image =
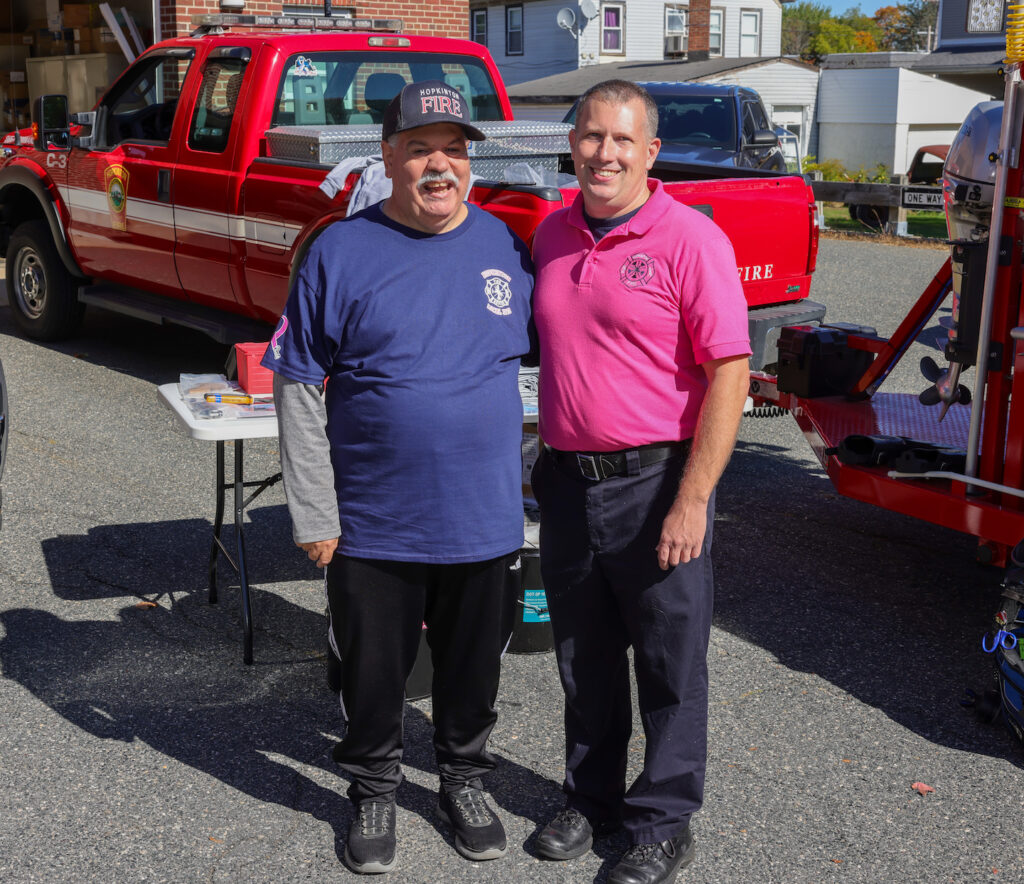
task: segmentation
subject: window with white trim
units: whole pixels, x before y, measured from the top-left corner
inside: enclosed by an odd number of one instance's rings
[[[709,55],[712,57],[718,57],[722,56],[724,13],[721,9],[710,9],[709,26]]]
[[[506,55],[522,55],[524,51],[523,28],[523,5],[505,6],[506,42]]]
[[[761,15],[760,10],[742,10],[740,14],[740,57],[760,57],[760,37]]]
[[[601,54],[624,54],[624,29],[625,7],[622,3],[604,3],[601,7]]]
[[[684,6],[665,5],[664,48],[664,57],[673,58],[684,56],[687,50],[688,24],[688,8]]]
[[[470,39],[485,46],[487,45],[487,8],[470,9]]]

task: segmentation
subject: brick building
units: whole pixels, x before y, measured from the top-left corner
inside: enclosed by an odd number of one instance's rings
[[[468,38],[469,33],[468,0],[432,0],[428,4],[409,0],[375,0],[371,2],[348,3],[335,1],[330,3],[333,15],[349,15],[354,18],[397,18],[403,20],[406,33],[448,37]],[[154,0],[160,11],[160,35],[165,38],[190,33],[192,16],[197,13],[238,12],[249,14],[289,14],[305,11],[316,16],[325,14],[325,3],[321,0],[293,0],[287,3],[280,0],[245,0],[243,9],[235,9],[235,4],[223,3],[219,0]]]
[[[163,38],[185,35],[191,31],[191,16],[201,13],[288,14],[324,15],[326,2],[330,3],[333,15],[348,15],[355,18],[402,18],[407,33],[466,38],[469,34],[468,0],[431,0],[427,4],[408,0],[375,0],[365,3],[354,0],[111,0],[110,5],[115,12],[126,9],[147,43]],[[81,0],[0,0],[0,32],[19,36],[26,31],[65,28],[78,28],[104,25],[97,3]],[[70,11],[65,22],[61,20],[66,8]],[[85,17],[92,18],[88,25],[81,24]],[[0,45],[12,41],[0,39]]]
[[[464,38],[469,36],[468,0],[432,0],[426,4],[409,0],[233,0],[111,0],[110,5],[116,18],[116,32],[102,15],[97,2],[71,2],[67,0],[0,0],[0,130],[5,131],[27,124],[31,99],[46,90],[67,93],[74,110],[86,110],[128,64],[122,44],[135,54],[138,46],[147,46],[166,38],[188,35],[193,29],[192,16],[205,13],[231,13],[277,15],[324,15],[329,4],[332,15],[356,18],[401,19],[408,34]]]

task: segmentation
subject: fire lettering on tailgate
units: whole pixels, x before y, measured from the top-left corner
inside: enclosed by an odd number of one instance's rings
[[[743,282],[766,280],[773,278],[773,274],[774,264],[757,265],[741,266],[737,267],[740,281]]]

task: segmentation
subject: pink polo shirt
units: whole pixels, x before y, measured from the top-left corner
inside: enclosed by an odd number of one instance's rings
[[[732,244],[712,220],[668,196],[661,182],[649,179],[652,196],[632,218],[596,243],[583,217],[582,194],[570,206],[546,218],[538,228],[533,247],[536,270],[534,315],[540,343],[539,432],[546,443],[557,449],[572,451],[611,451],[651,443],[691,438],[708,383],[701,362],[750,354],[746,301],[738,278]]]

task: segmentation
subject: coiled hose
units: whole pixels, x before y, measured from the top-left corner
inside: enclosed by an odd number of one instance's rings
[[[767,405],[763,406],[756,406],[743,413],[745,417],[750,417],[759,419],[781,417],[789,414],[789,410],[780,406],[772,405]]]

